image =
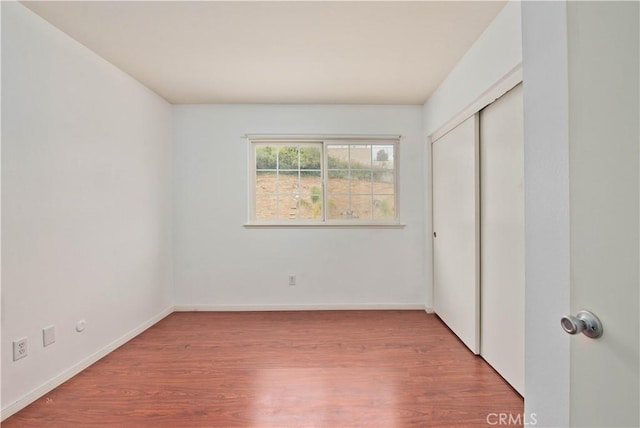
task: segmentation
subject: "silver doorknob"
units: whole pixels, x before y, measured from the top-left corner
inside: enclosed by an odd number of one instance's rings
[[[595,339],[601,337],[603,333],[603,328],[599,318],[589,311],[585,310],[581,310],[575,316],[569,315],[561,317],[561,325],[565,332],[573,335],[575,334],[582,333],[588,337]]]

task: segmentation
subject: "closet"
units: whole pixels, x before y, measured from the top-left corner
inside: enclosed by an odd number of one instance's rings
[[[479,353],[479,233],[479,210],[478,144],[479,138],[478,115],[474,115],[462,123],[432,144],[433,210],[433,248],[434,282],[433,299],[434,311],[458,336],[475,354]]]
[[[480,355],[522,395],[524,390],[524,160],[522,86],[518,85],[432,143],[433,213],[433,259],[434,273],[433,308],[436,313],[472,352]]]

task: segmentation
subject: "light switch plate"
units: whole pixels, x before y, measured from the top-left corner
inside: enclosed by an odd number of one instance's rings
[[[53,325],[46,327],[43,330],[43,346],[47,346],[50,345],[55,342],[56,338],[55,337],[55,327],[56,326]]]

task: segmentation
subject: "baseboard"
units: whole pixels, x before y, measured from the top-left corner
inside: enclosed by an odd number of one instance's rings
[[[425,305],[424,308],[425,312],[429,314],[431,314],[435,313],[434,309],[431,307]]]
[[[174,311],[179,312],[189,312],[206,311],[213,312],[236,311],[292,311],[347,310],[425,310],[425,304],[412,304],[403,303],[399,304],[314,304],[256,305],[178,305],[174,306]]]
[[[0,422],[4,420],[38,399],[90,366],[105,356],[135,337],[173,312],[174,308],[170,306],[158,314],[146,321],[142,324],[83,360],[34,390],[28,393],[16,401],[2,409],[0,412]]]

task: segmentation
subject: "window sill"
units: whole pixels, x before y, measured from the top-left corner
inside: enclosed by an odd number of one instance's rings
[[[267,223],[251,222],[251,223],[242,224],[244,228],[252,229],[255,228],[283,228],[287,229],[289,228],[318,229],[328,228],[351,229],[401,229],[406,227],[406,224],[394,223],[348,223],[344,222],[320,223]]]

